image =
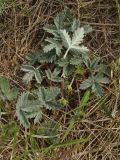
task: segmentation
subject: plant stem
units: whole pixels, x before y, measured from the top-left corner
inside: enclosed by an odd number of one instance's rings
[[[65,59],[70,49],[71,48],[68,48],[65,53],[63,58]]]
[[[64,97],[64,77],[63,80],[61,82],[61,95],[63,99]]]
[[[70,85],[71,87],[75,79],[76,73],[75,73],[71,81]]]

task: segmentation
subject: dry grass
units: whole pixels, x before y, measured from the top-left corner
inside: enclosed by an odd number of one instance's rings
[[[120,27],[118,21],[118,13],[120,5],[114,0],[77,0],[73,1],[65,0],[28,0],[24,1],[20,0],[21,1],[16,1],[10,5],[6,9],[3,13],[0,18],[0,74],[8,77],[12,80],[13,84],[18,86],[22,90],[26,89],[21,84],[21,74],[19,74],[19,68],[21,64],[24,60],[25,55],[29,52],[40,48],[41,43],[45,35],[42,29],[42,26],[49,21],[52,21],[54,15],[65,7],[69,7],[77,17],[81,20],[81,24],[89,24],[93,27],[93,31],[86,39],[86,43],[91,52],[91,56],[95,54],[100,56],[110,65],[117,65],[116,62],[119,52],[119,42],[120,36],[119,29]],[[44,139],[37,139],[39,146],[33,148],[32,150],[32,145],[26,137],[24,129],[21,128],[20,132],[17,132],[17,140],[14,150],[12,145],[11,145],[15,138],[15,137],[7,141],[7,143],[0,145],[0,160],[22,160],[20,159],[29,160],[73,160],[120,160],[120,114],[119,110],[120,102],[119,91],[120,93],[119,82],[119,73],[113,68],[113,78],[110,86],[106,90],[105,97],[105,101],[99,100],[93,98],[89,103],[86,110],[86,115],[84,120],[76,121],[74,128],[70,133],[67,139],[83,138],[87,137],[90,140],[84,144],[78,144],[74,146],[59,148],[54,150],[50,150],[45,154],[44,152],[40,152],[39,149],[45,145]],[[66,123],[67,119],[64,115],[64,118],[58,122],[62,124],[62,128],[60,131],[61,134],[64,134],[67,127]],[[7,124],[13,116],[15,118],[14,111],[10,111],[10,116],[3,120]],[[109,113],[100,108],[102,107],[108,109]],[[115,115],[112,118],[109,116],[113,114]],[[7,109],[11,106],[5,106]],[[63,119],[66,121],[63,124]],[[117,110],[117,113],[114,112]],[[14,158],[14,154],[16,155]]]

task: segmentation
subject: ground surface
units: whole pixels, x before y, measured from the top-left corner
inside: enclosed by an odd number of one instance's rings
[[[28,52],[36,50],[40,48],[40,45],[45,35],[42,29],[43,25],[52,21],[55,14],[66,7],[70,8],[74,15],[79,18],[82,24],[90,24],[93,28],[93,32],[87,36],[85,42],[90,50],[92,56],[94,54],[101,56],[113,69],[113,74],[110,86],[106,89],[106,93],[102,99],[92,98],[88,104],[85,113],[85,119],[76,122],[65,140],[67,142],[72,139],[79,138],[79,137],[88,139],[87,143],[81,143],[73,145],[68,145],[68,143],[60,147],[48,147],[50,143],[54,144],[57,139],[48,140],[43,137],[32,137],[30,135],[43,126],[42,125],[34,126],[28,132],[21,127],[15,116],[15,103],[1,103],[0,105],[5,108],[5,112],[9,113],[2,118],[0,132],[0,160],[66,160],[120,160],[120,113],[119,109],[120,105],[120,99],[119,95],[120,91],[119,77],[120,73],[120,67],[117,63],[118,57],[120,52],[119,48],[120,40],[120,5],[117,0],[76,0],[72,1],[66,0],[26,0],[24,1],[20,0],[18,1],[10,1],[1,12],[0,21],[0,74],[9,78],[12,86],[17,86],[22,91],[26,90],[25,86],[21,83],[22,77],[20,70],[20,65],[25,61],[25,56]],[[62,126],[60,132],[61,135],[65,134],[68,127],[65,114],[63,119],[57,120],[57,114],[56,119]],[[63,140],[63,136],[61,136],[60,142]],[[44,124],[44,128],[49,129]],[[118,113],[115,113],[116,109]]]

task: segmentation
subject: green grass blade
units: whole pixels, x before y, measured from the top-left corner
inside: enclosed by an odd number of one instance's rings
[[[71,119],[68,127],[67,130],[66,130],[64,135],[61,141],[63,142],[70,132],[74,127],[74,123],[75,123],[74,119]]]

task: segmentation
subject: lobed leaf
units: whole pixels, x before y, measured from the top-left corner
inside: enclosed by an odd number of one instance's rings
[[[75,49],[75,46],[77,46],[83,42],[84,34],[84,28],[82,26],[81,28],[77,28],[77,31],[76,29],[73,35],[72,42],[72,47],[73,45]]]
[[[52,70],[49,69],[45,71],[48,79],[54,82],[61,82],[62,80],[62,79],[59,75],[61,71],[61,70],[56,68],[56,70],[55,68],[53,72],[50,71]]]
[[[71,39],[67,31],[64,29],[65,30],[61,30],[60,34],[61,32],[61,36],[63,43],[64,47],[69,48],[70,48],[71,44]]]
[[[90,79],[87,79],[80,84],[80,89],[84,90],[92,86],[92,79],[88,78]]]
[[[42,80],[43,80],[42,77],[42,72],[40,71],[36,68],[35,68],[31,65],[23,65],[21,69],[22,71],[29,72],[25,74],[23,78],[23,81],[27,83],[29,83],[33,78],[34,76],[35,78],[37,82],[37,83],[41,84]]]

